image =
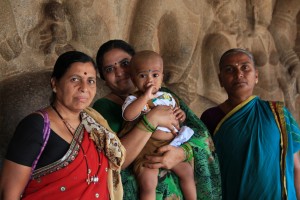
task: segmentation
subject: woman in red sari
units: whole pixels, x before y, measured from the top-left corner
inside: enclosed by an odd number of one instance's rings
[[[123,191],[120,175],[121,166],[124,161],[125,153],[124,148],[115,134],[109,127],[103,117],[89,107],[96,93],[96,66],[92,58],[83,53],[76,51],[71,51],[61,55],[56,62],[51,79],[51,86],[53,90],[53,98],[50,106],[29,115],[20,122],[10,143],[3,167],[0,188],[0,199],[7,199],[82,199],[122,199]]]

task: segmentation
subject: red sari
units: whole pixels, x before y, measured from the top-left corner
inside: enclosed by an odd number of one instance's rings
[[[69,149],[61,159],[47,166],[41,168],[34,171],[33,178],[26,187],[22,199],[28,199],[32,200],[37,199],[52,199],[56,200],[65,199],[73,199],[71,200],[80,199],[110,199],[107,182],[108,174],[108,160],[104,152],[98,150],[93,140],[89,138],[89,133],[85,130],[84,126],[80,126],[75,133]],[[98,183],[92,183],[88,184],[86,180],[87,178],[87,169],[91,168],[91,176],[97,174],[99,179]],[[84,158],[84,154],[86,154],[86,159]]]

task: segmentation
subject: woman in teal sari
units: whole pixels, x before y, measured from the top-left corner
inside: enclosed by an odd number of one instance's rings
[[[194,167],[195,180],[197,191],[197,199],[221,199],[221,188],[220,175],[218,161],[213,153],[214,149],[212,141],[206,128],[196,115],[178,97],[180,107],[187,114],[185,125],[191,127],[195,133],[193,137],[186,143],[185,148],[179,147],[173,147],[169,145],[164,146],[158,149],[158,153],[162,153],[162,156],[147,156],[149,163],[145,167],[161,168],[158,179],[158,185],[156,191],[156,199],[183,199],[178,179],[175,174],[168,169],[185,160],[189,160]],[[123,124],[122,111],[121,107],[126,97],[135,90],[130,78],[128,65],[131,58],[135,53],[133,48],[128,44],[121,40],[112,40],[103,44],[99,49],[96,60],[100,71],[100,75],[111,91],[108,95],[96,101],[93,107],[103,115],[107,120],[112,129],[116,132],[119,133],[124,131]],[[120,139],[126,150],[126,159],[123,165],[124,170],[121,172],[124,191],[124,199],[133,200],[139,198],[137,184],[130,165],[145,145],[151,135],[147,132],[136,127],[130,130]],[[146,116],[150,122],[156,127],[157,125],[170,127],[170,130],[174,124],[178,129],[178,121],[174,120],[173,111],[168,107],[158,106],[149,112]],[[172,92],[164,88],[163,91]]]
[[[253,90],[258,81],[258,73],[255,67],[253,57],[251,53],[243,49],[231,49],[224,53],[220,60],[219,66],[220,70],[219,78],[221,86],[224,87],[228,95],[228,99],[223,103],[216,107],[211,108],[207,110],[202,114],[201,118],[211,132],[214,133],[213,138],[220,163],[222,182],[222,191],[223,199],[295,199],[300,198],[300,167],[299,154],[297,155],[300,149],[300,130],[295,120],[281,102],[270,102],[261,100],[259,97],[253,95]]]

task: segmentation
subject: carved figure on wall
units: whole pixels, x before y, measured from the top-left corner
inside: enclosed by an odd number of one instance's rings
[[[17,29],[14,16],[12,11],[10,2],[7,0],[1,0],[0,3],[1,12],[0,13],[0,27],[1,25],[0,32],[0,54],[5,61],[9,61],[19,56],[22,50],[23,46],[19,35]]]
[[[39,24],[28,33],[27,37],[27,41],[28,45],[32,47],[43,51],[46,57],[44,63],[47,66],[52,66],[56,60],[57,56],[67,51],[74,50],[72,46],[69,42],[71,38],[70,29],[68,26],[68,22],[66,19],[66,15],[65,10],[62,4],[56,1],[52,0],[45,4],[43,12],[43,18]]]
[[[286,82],[282,81],[282,85],[286,88],[286,93],[290,94],[291,103],[288,107],[296,116],[299,120],[300,116],[299,114],[300,106],[296,104],[299,100],[300,88],[300,61],[299,56],[295,51],[295,43],[297,35],[297,23],[296,19],[300,11],[300,5],[299,0],[291,0],[287,1],[281,0],[277,0],[273,14],[272,22],[269,29],[273,36],[279,54],[279,58],[284,67],[284,70],[288,75]],[[298,100],[296,99],[298,96]]]
[[[226,94],[220,86],[218,77],[219,69],[218,65],[221,55],[227,50],[231,48],[241,46],[239,39],[241,30],[240,29],[239,15],[237,6],[233,6],[238,2],[235,0],[228,0],[222,1],[208,0],[207,2],[210,4],[215,14],[214,19],[209,28],[203,40],[202,50],[201,63],[203,82],[202,81],[203,89],[203,96],[212,102],[216,103],[220,103],[226,98]]]
[[[294,48],[296,53],[300,59],[300,12],[298,12],[296,20],[297,24],[297,34],[295,42],[295,48]]]
[[[247,27],[243,33],[244,37],[244,44],[246,48],[250,49],[254,56],[256,62],[255,65],[259,71],[259,77],[260,81],[256,87],[255,93],[260,95],[261,98],[268,100],[275,100],[279,98],[283,99],[283,93],[279,86],[280,79],[279,75],[283,75],[281,71],[281,64],[279,61],[277,50],[272,36],[268,29],[272,19],[274,0],[267,0],[263,1],[253,0],[248,0],[247,3],[246,9],[247,17],[246,15],[247,22],[246,20]],[[283,79],[286,77],[282,76],[281,78]]]
[[[197,68],[193,68],[193,53],[197,44],[198,37],[200,33],[202,24],[200,15],[203,2],[187,1],[177,1],[171,5],[167,1],[153,0],[154,1],[140,0],[142,1],[137,1],[136,10],[137,11],[133,19],[133,23],[130,36],[130,42],[138,51],[149,49],[159,52],[163,58],[165,67],[164,74],[164,81],[166,85],[172,89],[187,102],[194,100],[197,93],[197,83],[199,76]]]
[[[69,14],[69,18],[72,28],[72,33],[73,37],[72,44],[78,48],[83,49],[87,52],[90,52],[90,55],[94,55],[102,41],[108,40],[110,36],[109,29],[116,23],[107,23],[104,21],[117,17],[107,10],[112,9],[111,1],[104,2],[102,1],[87,0],[85,1],[79,0],[69,1],[67,0],[63,2]],[[100,16],[103,14],[105,16]],[[112,28],[114,31],[116,30]]]

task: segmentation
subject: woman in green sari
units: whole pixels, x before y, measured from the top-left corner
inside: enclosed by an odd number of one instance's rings
[[[223,199],[268,199],[272,200],[277,199],[289,199],[293,200],[300,199],[300,163],[299,159],[300,141],[300,130],[295,120],[281,102],[270,102],[261,100],[259,97],[253,95],[253,90],[258,81],[258,72],[255,66],[253,57],[251,53],[243,49],[231,49],[224,53],[220,60],[219,66],[220,70],[219,78],[221,86],[225,89],[228,95],[228,99],[223,103],[216,107],[211,108],[207,110],[202,114],[201,118],[211,132],[214,133],[213,138],[219,158],[222,180],[222,193]]]
[[[185,160],[189,160],[194,167],[195,180],[197,191],[197,199],[221,199],[221,190],[220,175],[218,161],[213,153],[214,149],[210,136],[206,128],[196,115],[188,108],[186,104],[177,97],[179,100],[180,108],[187,114],[185,125],[191,127],[195,133],[193,137],[186,143],[184,147],[175,147],[168,145],[162,147],[157,150],[163,156],[147,156],[149,162],[145,167],[161,169],[158,178],[158,185],[156,191],[156,199],[183,199],[178,179],[174,173],[169,170],[174,166]],[[122,104],[127,96],[135,91],[135,89],[130,78],[128,65],[131,58],[135,52],[133,48],[127,43],[121,40],[112,40],[105,43],[99,48],[96,60],[98,65],[101,78],[105,81],[106,85],[111,89],[111,93],[104,97],[96,101],[93,107],[105,117],[113,130],[118,133],[123,132]],[[124,191],[124,199],[138,199],[139,195],[136,181],[130,165],[143,148],[151,135],[147,132],[135,127],[120,138],[127,151],[125,163],[123,165],[124,170],[121,172]],[[146,116],[155,127],[160,126],[164,126],[173,130],[173,125],[178,128],[178,122],[169,107],[159,106],[149,112]],[[172,92],[165,88],[161,89],[171,93],[175,96]]]

